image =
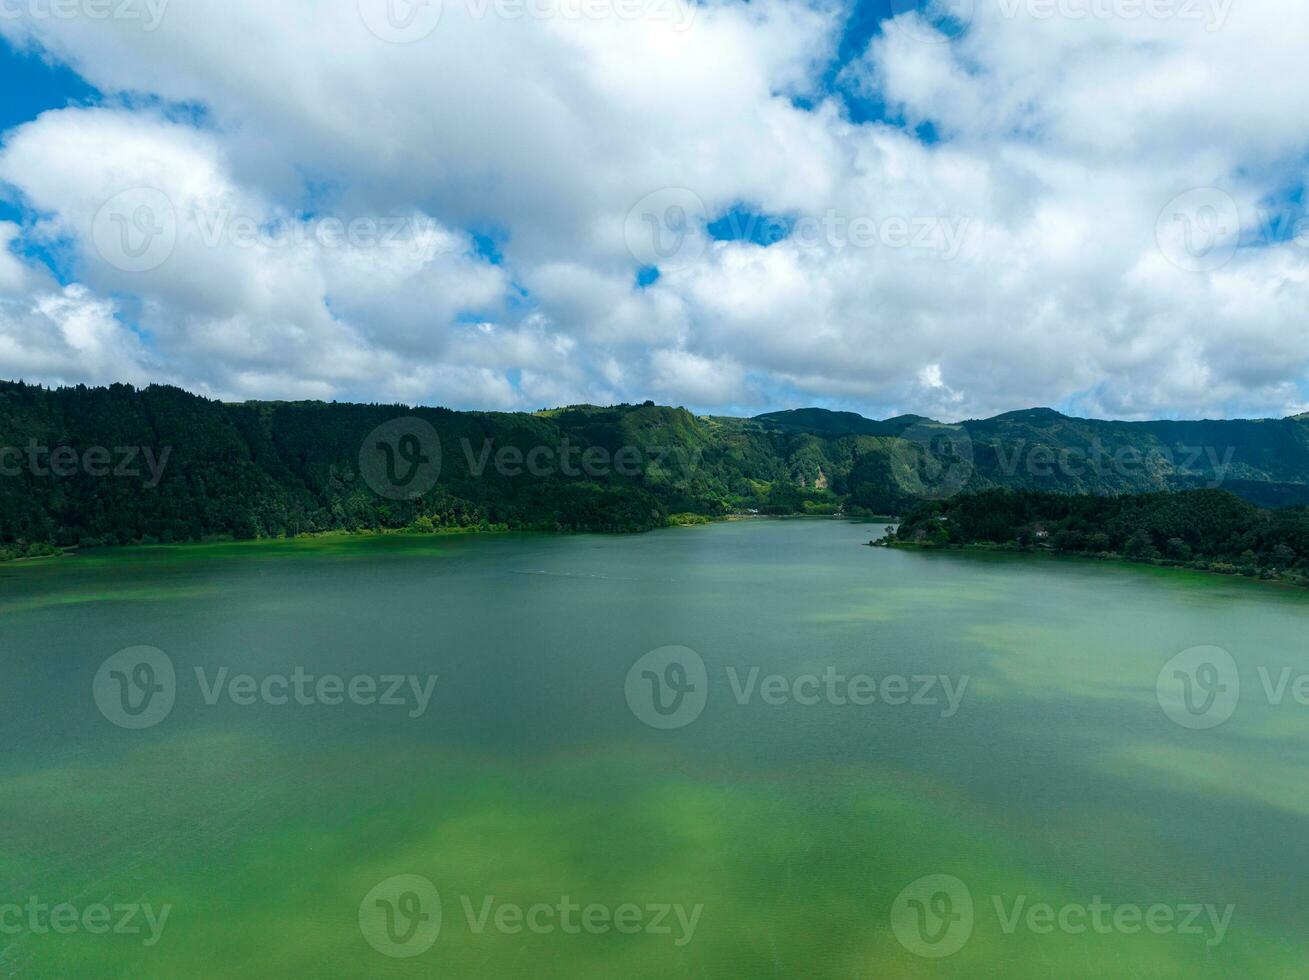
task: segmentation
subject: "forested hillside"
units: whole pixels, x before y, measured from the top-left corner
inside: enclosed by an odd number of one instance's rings
[[[1309,584],[1309,508],[1295,508],[1273,511],[1261,509],[1224,491],[1209,490],[1117,496],[1067,495],[1006,490],[991,490],[920,505],[908,514],[886,543],[936,547],[992,546],[1111,556],[1256,577],[1287,579],[1301,585]]]
[[[18,383],[0,383],[0,558],[44,553],[54,547],[291,535],[338,529],[484,527],[560,530],[634,531],[662,526],[681,515],[772,514],[903,514],[930,497],[1002,487],[1072,493],[1127,493],[1224,486],[1266,507],[1309,502],[1309,423],[1302,419],[1273,421],[1118,423],[1075,420],[1041,409],[951,427],[910,416],[881,422],[814,409],[744,419],[701,416],[651,403],[604,408],[577,406],[529,414],[458,412],[437,408],[307,402],[220,403],[165,386],[49,389]],[[420,492],[390,493],[367,469],[370,463],[403,469],[409,453],[440,470]],[[421,420],[426,434],[411,443],[372,445],[378,431],[400,419]]]
[[[665,525],[671,515],[687,513],[711,516],[752,509],[773,513],[836,512],[838,495],[812,486],[825,460],[820,439],[772,431],[746,421],[697,418],[682,410],[655,406],[581,407],[531,414],[477,413],[397,406],[278,402],[223,404],[168,387],[49,390],[20,384],[0,384],[0,523],[0,544],[5,556],[45,553],[47,547],[190,540],[223,534],[241,538],[380,528],[491,527],[555,530],[637,531]],[[431,425],[437,439],[423,450],[440,456],[440,475],[434,486],[410,500],[382,493],[361,474],[361,453],[370,434],[395,419],[418,418]],[[526,462],[538,448],[546,451],[535,467]]]

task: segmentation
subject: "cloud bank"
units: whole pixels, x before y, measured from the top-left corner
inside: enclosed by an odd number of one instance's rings
[[[220,397],[362,398],[501,409],[654,398],[710,411],[757,411],[815,403],[879,414],[915,412],[954,420],[1039,404],[1113,418],[1292,413],[1307,407],[1309,228],[1301,209],[1309,150],[1309,9],[1263,0],[979,0],[942,6],[897,0],[864,46],[843,44],[853,11],[837,4],[789,2],[687,4],[677,0],[282,1],[204,0],[140,5],[137,18],[81,15],[0,19],[8,44],[71,67],[104,95],[96,104],[54,109],[3,134],[0,181],[22,217],[0,224],[0,375],[50,382],[169,381]]]

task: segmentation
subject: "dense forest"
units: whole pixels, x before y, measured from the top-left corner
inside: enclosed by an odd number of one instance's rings
[[[1067,495],[1011,490],[991,490],[924,504],[911,511],[884,543],[940,548],[976,546],[1027,549],[1117,557],[1262,578],[1286,580],[1309,586],[1309,508],[1265,510],[1224,491],[1207,490],[1120,496]]]
[[[560,531],[636,531],[739,511],[770,513],[835,513],[842,504],[837,492],[820,488],[821,453],[808,451],[809,438],[738,420],[699,419],[684,410],[656,406],[580,407],[529,414],[476,413],[400,406],[273,402],[224,404],[169,387],[47,388],[0,383],[0,558],[42,555],[61,547],[296,535],[334,530],[506,528]],[[399,418],[421,419],[436,436],[423,451],[440,456],[439,479],[410,500],[379,492],[362,471],[361,450],[373,431]]]
[[[952,479],[948,492],[1006,487],[1062,493],[1135,493],[1220,485],[1264,507],[1309,504],[1309,419],[1263,421],[1118,423],[1073,419],[1042,409],[947,427],[911,415],[883,421],[813,408],[746,419],[705,416],[659,405],[581,406],[514,414],[319,402],[218,402],[168,386],[53,389],[0,381],[0,559],[47,554],[58,548],[385,529],[505,528],[559,531],[636,531],[737,513],[831,515],[905,514]],[[440,470],[420,493],[388,494],[367,473],[370,464],[403,468],[410,449]],[[431,435],[408,445],[369,446],[375,432],[401,419],[418,420]]]

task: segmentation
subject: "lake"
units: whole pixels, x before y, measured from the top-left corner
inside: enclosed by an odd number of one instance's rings
[[[882,527],[841,521],[756,521],[632,536],[392,536],[125,550],[0,569],[0,975],[43,978],[316,977],[750,978],[769,977],[1298,977],[1309,960],[1309,686],[1308,597],[1296,591],[1213,576],[1056,558],[905,552],[863,547]]]

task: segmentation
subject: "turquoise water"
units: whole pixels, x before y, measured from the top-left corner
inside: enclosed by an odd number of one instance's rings
[[[26,977],[1205,977],[1302,975],[1309,852],[1309,708],[1295,699],[1294,679],[1309,671],[1304,594],[1224,578],[1058,559],[909,553],[862,547],[880,527],[832,521],[754,521],[625,537],[387,537],[109,552],[0,570],[0,975]],[[1197,674],[1192,707],[1224,685],[1208,715],[1162,707],[1175,656],[1198,646],[1229,652],[1235,673]],[[53,930],[31,904],[72,907],[77,923]],[[159,720],[128,713],[157,684]],[[133,922],[97,931],[99,907]]]

